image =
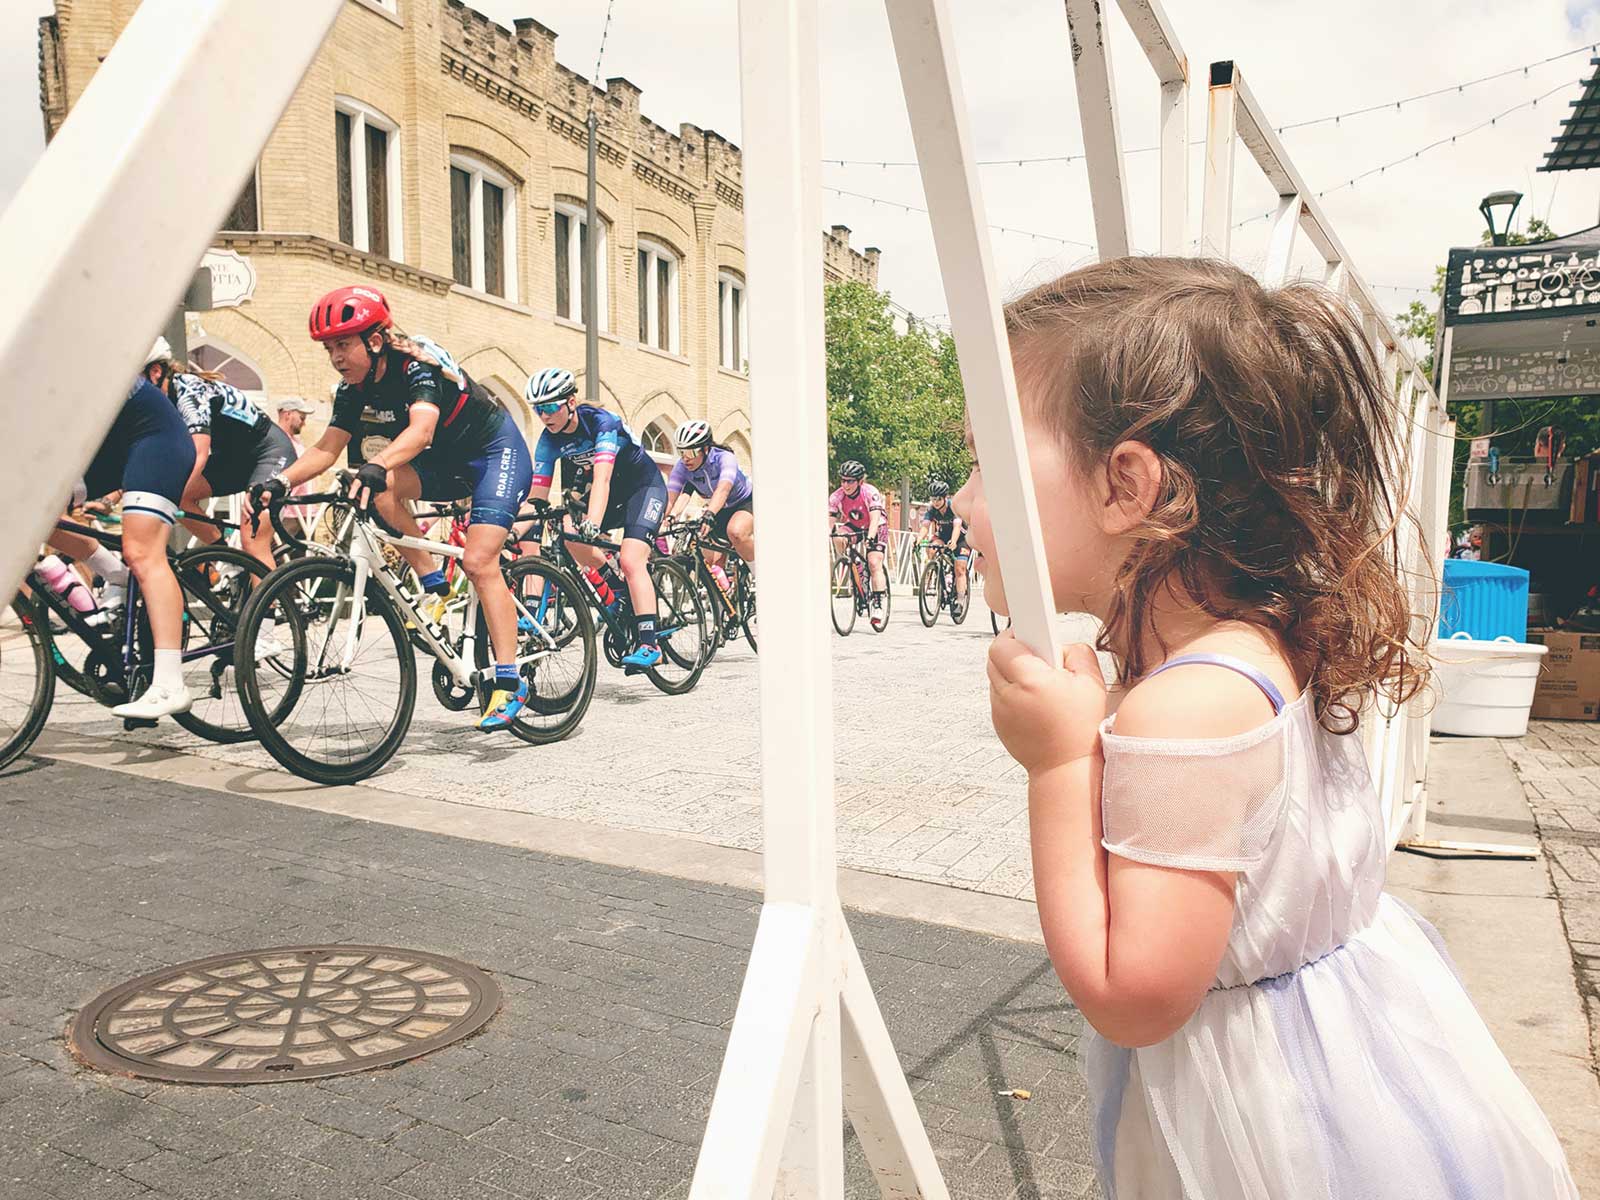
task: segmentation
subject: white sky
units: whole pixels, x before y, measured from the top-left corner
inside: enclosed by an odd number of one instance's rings
[[[1372,283],[1426,287],[1449,245],[1474,242],[1483,228],[1476,203],[1487,192],[1509,187],[1528,193],[1518,217],[1547,216],[1560,233],[1600,222],[1600,175],[1534,172],[1590,65],[1584,53],[1527,72],[1387,111],[1282,134],[1288,151],[1313,190],[1328,188],[1557,88],[1549,98],[1322,201],[1358,267]],[[1165,0],[1168,17],[1192,64],[1191,136],[1204,137],[1206,64],[1221,57],[1235,60],[1271,121],[1280,126],[1443,87],[1600,41],[1600,0],[1348,0],[1336,5],[1286,4],[1281,0]],[[949,0],[955,14],[964,80],[980,157],[1072,154],[1081,149],[1062,0]],[[671,130],[684,120],[739,140],[736,0],[617,0],[601,75],[624,75],[643,89],[644,113]],[[827,158],[910,159],[911,140],[882,8],[863,0],[823,0],[823,152]],[[899,303],[926,315],[946,310],[925,215],[824,193],[824,221],[850,225],[857,248],[877,244],[884,252],[881,281]],[[36,89],[36,21],[50,0],[0,0],[0,209],[43,149]],[[1085,168],[1080,163],[983,169],[990,223],[1093,241]],[[587,75],[592,71],[604,12],[602,0],[476,0],[473,5],[506,25],[529,14],[557,31],[560,61]],[[1112,24],[1124,146],[1149,145],[1156,135],[1154,79],[1118,14]],[[1007,292],[1084,260],[1088,250],[996,233],[992,242]],[[825,166],[824,184],[914,206],[923,200],[915,169]],[[1156,241],[1155,155],[1127,159],[1136,246],[1150,250]],[[1236,207],[1239,218],[1271,208],[1274,198],[1241,147]],[[1235,231],[1235,256],[1247,261],[1265,246],[1265,221]],[[1198,226],[1200,149],[1191,152],[1192,231]],[[1412,296],[1385,290],[1396,311]]]

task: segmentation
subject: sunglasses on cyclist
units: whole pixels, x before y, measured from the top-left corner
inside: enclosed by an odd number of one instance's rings
[[[541,415],[553,415],[561,411],[568,404],[568,398],[557,400],[537,403],[533,405],[535,412]]]

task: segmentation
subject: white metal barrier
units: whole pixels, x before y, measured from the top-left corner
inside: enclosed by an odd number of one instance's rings
[[[755,457],[765,496],[759,524],[765,616],[790,632],[760,655],[765,902],[691,1192],[695,1198],[842,1196],[841,1112],[847,1110],[884,1196],[944,1198],[948,1194],[837,900],[828,632],[819,599],[827,585],[824,379],[816,0],[740,0],[747,258],[760,295],[751,323]],[[139,360],[343,4],[341,0],[300,0],[293,22],[255,0],[145,0],[0,224],[0,268],[32,286],[0,295],[0,367],[31,385],[6,403],[14,470],[0,474],[0,507],[23,516],[20,535],[0,546],[0,580],[18,580],[40,535],[113,417]],[[1037,518],[946,0],[885,0],[990,504],[1017,635],[1048,661],[1059,660]],[[1406,376],[1411,476],[1394,487],[1427,528],[1429,563],[1438,562],[1449,473],[1448,420],[1232,70],[1212,87],[1205,218],[1207,247],[1225,254],[1231,218],[1231,159],[1241,137],[1283,194],[1272,259],[1286,265],[1297,229],[1324,251],[1331,282],[1361,308],[1373,341]],[[1119,136],[1101,9],[1089,0],[1067,0],[1099,242],[1107,253],[1129,246]],[[1162,85],[1162,248],[1181,251],[1186,180],[1182,147],[1188,66],[1155,0],[1120,0]],[[1374,730],[1374,760],[1397,830],[1417,803],[1426,753],[1426,715],[1416,704]],[[178,160],[206,162],[207,172],[179,178],[166,165]]]

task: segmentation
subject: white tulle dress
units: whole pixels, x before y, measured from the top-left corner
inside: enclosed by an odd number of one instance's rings
[[[1221,740],[1171,741],[1118,737],[1110,719],[1102,731],[1106,762],[1102,800],[1107,851],[1156,866],[1238,871],[1235,919],[1213,988],[1184,1027],[1160,1044],[1129,1050],[1089,1032],[1083,1051],[1098,1172],[1106,1200],[1512,1200],[1578,1196],[1558,1140],[1544,1115],[1496,1046],[1431,926],[1382,889],[1386,856],[1382,817],[1359,736],[1333,736],[1318,725],[1306,696],[1284,706],[1266,686],[1280,708],[1273,721],[1245,735]]]

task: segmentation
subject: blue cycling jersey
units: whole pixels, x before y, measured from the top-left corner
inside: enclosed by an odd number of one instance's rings
[[[579,469],[583,487],[590,481],[594,464],[608,462],[614,463],[611,490],[613,498],[660,481],[660,472],[632,432],[618,415],[597,406],[582,404],[576,407],[577,427],[569,433],[553,433],[546,428],[535,446],[532,484],[534,488],[548,487],[553,480],[555,463],[564,459]]]

